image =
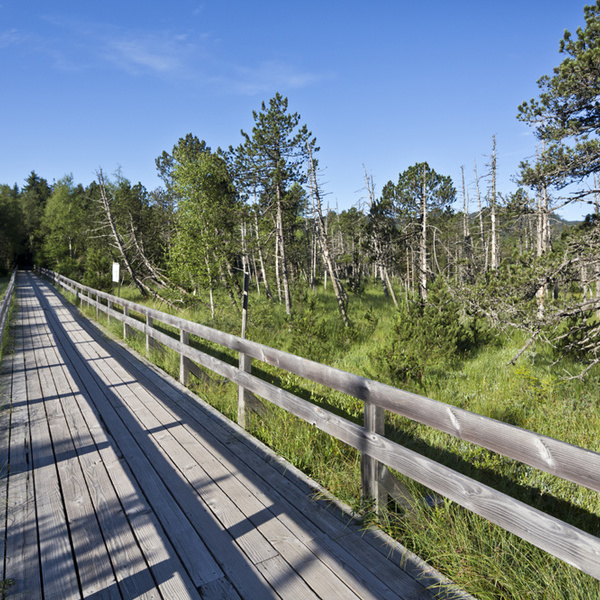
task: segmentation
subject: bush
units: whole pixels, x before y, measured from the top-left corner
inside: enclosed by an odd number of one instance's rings
[[[397,312],[390,341],[375,352],[374,361],[385,376],[394,384],[413,382],[422,384],[428,368],[434,366],[438,369],[451,365],[463,358],[483,341],[483,333],[476,318],[465,313],[459,303],[452,298],[443,279],[437,279],[430,289],[427,303],[415,298],[402,305]]]

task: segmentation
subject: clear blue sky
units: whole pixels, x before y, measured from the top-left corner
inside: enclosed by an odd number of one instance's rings
[[[528,127],[516,120],[518,104],[538,94],[537,79],[563,60],[557,49],[564,30],[582,26],[584,0],[436,0],[308,1],[218,0],[208,3],[191,0],[156,1],[0,0],[0,183],[22,185],[32,169],[51,183],[72,172],[76,182],[89,185],[99,167],[110,174],[120,167],[124,176],[151,189],[159,186],[154,159],[191,131],[214,148],[241,143],[240,129],[252,130],[252,112],[278,91],[289,98],[290,110],[299,112],[321,147],[322,182],[330,205],[342,209],[355,205],[364,194],[363,164],[374,179],[377,191],[410,165],[425,160],[440,174],[450,175],[460,189],[460,167],[464,165],[468,185],[473,186],[473,161],[483,174],[491,152],[492,135],[496,134],[500,192],[512,192],[519,161],[534,154],[536,141]],[[588,211],[581,208],[562,213],[573,219]]]

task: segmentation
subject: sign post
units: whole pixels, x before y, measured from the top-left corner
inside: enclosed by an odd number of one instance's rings
[[[112,282],[115,283],[119,284],[118,293],[117,295],[120,297],[120,264],[117,262],[113,262],[112,269]]]

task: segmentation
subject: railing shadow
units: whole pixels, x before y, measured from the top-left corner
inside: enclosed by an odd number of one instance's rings
[[[145,374],[146,367],[117,345],[104,337],[98,328],[78,315],[77,309],[65,301],[50,285],[37,280],[38,289],[36,294],[54,330],[61,358],[86,399],[100,415],[107,433],[115,439],[125,435],[131,448],[124,453],[129,461],[136,484],[150,498],[159,498],[144,482],[147,476],[168,498],[174,509],[184,514],[189,524],[189,534],[204,541],[215,560],[244,597],[261,598],[277,597],[271,585],[284,589],[297,574],[291,566],[269,583],[257,573],[257,569],[238,548],[237,541],[241,536],[285,512],[286,519],[311,539],[313,554],[302,567],[308,569],[308,563],[325,558],[326,563],[342,563],[347,570],[346,579],[364,584],[361,568],[348,545],[327,539],[314,522],[308,523],[300,509],[288,507],[286,497],[271,482],[258,476],[252,465],[254,460],[272,462],[274,457],[256,444],[253,449],[258,459],[238,455],[233,451],[247,452],[247,447],[234,442],[242,435],[237,427],[229,426],[223,418],[218,427],[227,440],[219,440],[217,433],[208,431],[205,423],[215,421],[214,413],[197,402],[190,408],[185,405],[190,395],[182,404],[173,400],[183,392],[165,379],[158,380]],[[144,428],[118,393],[89,367],[87,359],[70,337],[65,323],[57,317],[51,304],[57,304],[115,360],[117,364],[158,399],[207,446],[218,445],[216,452],[225,453],[241,477],[252,481],[266,506],[230,528],[218,523],[210,507],[202,497],[202,489],[197,490],[185,480],[178,468],[165,457],[152,438],[155,431]],[[405,575],[399,567],[389,568],[382,566],[382,571],[399,579],[380,583],[381,589],[372,592],[389,593]],[[173,531],[165,526],[165,533],[185,561],[184,552]],[[329,509],[314,501],[309,501],[317,512],[325,513]],[[404,563],[404,569],[415,574],[419,568],[410,562]],[[299,482],[306,497],[314,492],[307,484]],[[289,488],[289,480],[282,475],[282,490]],[[440,581],[431,576],[423,580],[425,585]],[[141,478],[136,468],[149,469]],[[354,533],[357,529],[347,528],[346,535]],[[403,557],[398,556],[397,563],[403,562]],[[339,529],[335,535],[344,535]],[[99,406],[106,403],[101,411]]]

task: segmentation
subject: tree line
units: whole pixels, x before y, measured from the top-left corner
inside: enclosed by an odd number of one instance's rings
[[[600,197],[598,188],[600,108],[597,58],[600,47],[600,0],[585,9],[586,27],[564,35],[559,51],[566,56],[552,74],[539,79],[540,96],[519,106],[518,118],[531,126],[540,144],[535,158],[524,160],[516,177],[522,187],[507,195],[497,188],[496,139],[492,136],[488,163],[464,168],[459,183],[424,162],[418,162],[378,189],[365,168],[363,200],[350,209],[335,212],[325,205],[326,192],[320,180],[317,140],[279,92],[253,112],[253,130],[242,133],[239,145],[214,149],[190,132],[155,160],[163,185],[152,192],[118,174],[109,177],[101,171],[86,187],[67,176],[51,185],[33,171],[23,187],[0,185],[0,269],[7,273],[15,262],[45,266],[98,288],[110,287],[111,262],[119,261],[127,280],[145,296],[157,296],[173,307],[197,302],[206,303],[214,313],[215,292],[224,292],[232,304],[238,306],[243,272],[249,272],[255,292],[283,305],[288,316],[293,313],[295,294],[318,285],[331,286],[344,326],[352,327],[351,299],[374,281],[395,306],[412,302],[427,304],[432,283],[442,281],[465,310],[483,315],[495,325],[525,328],[531,335],[529,344],[541,336],[570,352],[585,353],[591,366],[600,361],[596,313],[600,308],[600,274],[598,251]],[[567,229],[555,211],[571,201],[586,202],[593,207],[584,223]]]

